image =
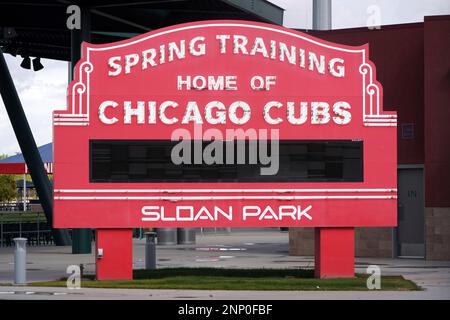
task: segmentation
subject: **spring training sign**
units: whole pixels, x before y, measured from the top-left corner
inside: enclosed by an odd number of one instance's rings
[[[293,227],[394,226],[396,222],[396,113],[383,110],[381,85],[377,82],[375,66],[369,61],[368,45],[354,47],[331,43],[283,27],[243,21],[209,21],[169,27],[116,43],[100,45],[83,43],[83,58],[75,68],[76,78],[69,86],[67,110],[54,112],[54,173],[55,227],[123,228],[142,227],[201,227],[288,226]]]

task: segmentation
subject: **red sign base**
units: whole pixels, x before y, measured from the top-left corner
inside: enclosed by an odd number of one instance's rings
[[[344,277],[354,277],[354,228],[349,227],[347,228],[315,228],[315,278],[321,278]]]
[[[132,268],[133,264],[132,256],[132,229],[96,229],[96,280],[131,280],[133,276]]]
[[[382,85],[377,81],[376,66],[369,60],[369,45],[349,46],[323,41],[304,33],[274,25],[243,21],[209,20],[164,28],[116,43],[82,45],[82,58],[74,69],[74,81],[69,85],[66,108],[54,112],[54,228],[97,228],[97,280],[132,279],[132,228],[161,228],[316,227],[316,277],[354,277],[354,227],[392,227],[397,225],[397,112],[384,110]],[[247,158],[247,146],[238,158],[234,151],[224,158],[223,143],[213,146],[210,140],[225,141],[253,140],[264,145],[270,140],[301,145],[293,154],[300,156],[278,163],[279,147],[262,157],[260,148],[257,157]],[[309,155],[319,156],[318,150],[325,155],[317,164]],[[193,152],[185,149],[197,140]],[[336,147],[335,142],[343,143],[346,148]],[[322,146],[317,150],[314,143],[319,141]],[[154,159],[150,154],[162,154]],[[207,166],[219,163],[217,168]]]
[[[321,278],[344,277],[354,277],[354,228],[315,228],[315,278]],[[132,255],[132,229],[96,229],[96,280],[131,280],[133,276],[132,268],[133,264]]]

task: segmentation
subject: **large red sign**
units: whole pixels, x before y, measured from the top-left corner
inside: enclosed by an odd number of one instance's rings
[[[297,227],[356,226],[396,226],[396,113],[383,110],[382,87],[377,81],[375,67],[369,60],[368,45],[353,47],[327,42],[293,30],[266,24],[237,21],[207,21],[174,26],[145,34],[125,41],[103,45],[83,44],[83,58],[75,68],[75,80],[69,85],[67,110],[54,112],[54,226],[58,228],[204,227],[284,226]],[[270,178],[271,171],[262,178],[192,180],[172,179],[154,174],[152,179],[128,180],[128,170],[145,170],[148,159],[135,164],[113,163],[113,157],[101,153],[115,148],[95,149],[97,145],[127,141],[174,141],[174,136],[192,140],[209,140],[228,141],[237,139],[279,141],[280,154],[306,145],[296,145],[295,140],[313,144],[318,141],[344,141],[358,146],[362,159],[333,165],[333,150],[327,148],[320,161],[314,160],[314,154],[308,152],[309,161],[304,171],[309,178],[293,179],[283,161],[266,165],[265,170],[283,171],[283,179]],[[313,175],[337,171],[361,171],[359,176],[346,179],[320,179]],[[205,149],[194,147],[192,156],[204,161]],[[292,147],[286,146],[285,141],[295,142]],[[273,162],[278,154],[275,150],[271,155]],[[95,170],[103,170],[98,179]],[[182,171],[185,164],[177,164]],[[322,160],[328,159],[325,168]]]

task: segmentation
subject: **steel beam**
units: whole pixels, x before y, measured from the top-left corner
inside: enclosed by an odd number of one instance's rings
[[[0,48],[0,92],[11,123],[35,187],[47,220],[49,225],[53,227],[53,198],[52,187],[46,172],[35,141],[20,100],[4,57],[2,50]],[[52,229],[52,233],[54,241],[57,246],[71,245],[70,237],[66,229]]]
[[[81,7],[81,30],[71,30],[71,52],[70,75],[70,80],[73,80],[74,73],[74,69],[76,64],[81,58],[81,43],[84,41],[90,41],[91,37],[91,20],[89,8],[85,7]],[[72,254],[90,254],[92,251],[91,247],[92,239],[92,233],[91,229],[85,228],[72,229]]]

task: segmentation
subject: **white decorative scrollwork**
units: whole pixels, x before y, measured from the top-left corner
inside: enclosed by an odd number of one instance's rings
[[[371,65],[365,62],[359,66],[359,71],[362,75],[362,89],[363,87],[362,96],[363,120],[364,126],[396,126],[397,122],[397,116],[394,114],[383,114],[382,109],[380,105],[380,88],[378,84],[374,82],[373,77],[373,70]]]
[[[74,82],[71,87],[71,96],[70,113],[66,114],[54,114],[54,125],[84,126],[89,124],[89,102],[90,74],[93,70],[93,65],[89,61],[85,61],[78,66],[77,82]]]

